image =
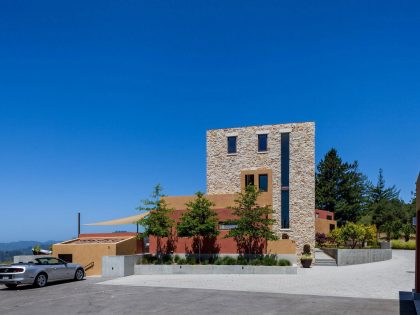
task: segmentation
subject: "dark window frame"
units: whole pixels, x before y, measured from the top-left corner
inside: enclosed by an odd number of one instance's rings
[[[245,187],[247,187],[249,185],[255,185],[255,175],[253,174],[245,174]],[[250,181],[247,179],[252,178],[252,180]],[[253,183],[250,183],[251,182]]]
[[[268,134],[258,134],[258,152],[267,152],[268,150]],[[263,145],[264,143],[264,147]]]
[[[264,192],[268,192],[269,190],[269,181],[268,174],[258,174],[258,187],[259,191]],[[262,183],[261,179],[262,177],[266,177],[266,188],[265,190],[261,189],[261,181]]]
[[[227,139],[227,153],[230,154],[236,154],[237,152],[237,136],[228,136]],[[234,138],[234,143],[229,142],[232,140],[233,140]],[[233,148],[232,146],[233,144]]]

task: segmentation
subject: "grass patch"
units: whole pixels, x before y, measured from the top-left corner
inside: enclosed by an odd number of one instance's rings
[[[392,249],[400,249],[411,250],[415,250],[416,248],[416,243],[414,240],[410,240],[407,242],[406,242],[402,240],[391,240],[391,245]]]

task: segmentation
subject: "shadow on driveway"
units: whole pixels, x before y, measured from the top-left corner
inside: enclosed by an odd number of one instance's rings
[[[0,291],[10,291],[29,290],[34,290],[38,289],[39,290],[43,288],[39,288],[32,285],[19,285],[15,288],[8,288],[5,286],[0,285]],[[80,281],[70,280],[66,280],[58,281],[47,283],[48,284],[44,287],[50,287],[62,284],[85,281],[87,279],[84,279]]]

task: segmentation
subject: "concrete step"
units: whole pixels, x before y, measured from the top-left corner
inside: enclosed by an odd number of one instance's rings
[[[337,266],[336,261],[333,259],[316,259],[315,264],[315,266]]]

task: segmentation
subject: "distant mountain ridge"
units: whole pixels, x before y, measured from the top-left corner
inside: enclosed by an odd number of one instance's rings
[[[34,241],[20,241],[5,243],[0,243],[0,251],[14,251],[19,250],[24,251],[31,250],[34,246],[39,245],[44,249],[48,249],[52,244],[58,243],[61,241],[49,240],[44,242]]]

